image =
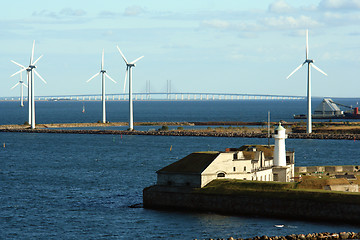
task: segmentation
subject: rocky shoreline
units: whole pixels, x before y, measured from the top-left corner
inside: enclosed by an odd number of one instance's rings
[[[12,132],[35,133],[50,133],[73,134],[100,134],[123,135],[139,135],[162,136],[181,136],[204,137],[228,137],[251,138],[268,138],[267,133],[245,132],[233,132],[229,131],[223,132],[203,130],[173,130],[161,131],[157,130],[147,131],[139,131],[135,130],[131,131],[123,130],[100,130],[78,129],[62,129],[40,128],[35,129],[23,128],[5,128],[0,130],[0,132]],[[289,133],[287,138],[294,139],[326,139],[349,140],[360,140],[360,134],[342,134],[320,133],[313,133],[309,134],[305,133]]]
[[[216,239],[219,240],[328,240],[349,239],[360,239],[360,233],[351,232],[347,232],[333,233],[323,232],[325,233],[320,233],[298,234],[293,234],[285,236],[257,236],[253,238],[234,238],[232,237],[228,238],[218,238]],[[211,238],[205,239],[207,240],[217,240],[212,238]]]

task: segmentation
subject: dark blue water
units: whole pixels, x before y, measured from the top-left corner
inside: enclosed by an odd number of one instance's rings
[[[245,100],[241,101],[134,101],[134,122],[159,121],[177,122],[186,121],[267,121],[267,112],[271,111],[271,121],[294,121],[293,114],[306,114],[306,100],[301,100]],[[36,123],[61,123],[84,122],[96,122],[102,119],[102,110],[100,101],[62,101],[54,102],[40,101],[36,103]],[[28,114],[27,101],[22,109],[17,102],[8,102],[0,101],[0,124],[22,124],[28,120]],[[107,120],[111,122],[128,122],[128,101],[109,101],[106,103],[107,113]],[[356,106],[360,99],[333,99],[345,105]],[[323,100],[320,98],[314,98],[312,103],[313,110]],[[81,113],[84,105],[86,112]]]
[[[0,239],[129,239],[133,238],[144,239],[181,239],[231,237],[250,237],[258,235],[285,235],[293,233],[354,231],[360,231],[360,227],[340,225],[320,224],[253,217],[226,216],[210,213],[195,213],[149,210],[141,208],[129,208],[130,205],[142,203],[142,189],[157,182],[155,171],[195,151],[208,150],[222,150],[228,147],[236,147],[246,144],[266,144],[266,139],[191,137],[134,136],[49,134],[0,133]],[[359,164],[360,142],[332,140],[300,140],[288,139],[286,147],[296,149],[296,165],[328,165]],[[39,121],[54,118],[69,122],[70,117],[64,112],[77,112],[78,106],[81,114],[82,104],[66,102],[49,103],[45,116],[38,115]],[[195,111],[188,102],[181,112],[173,107],[171,102],[168,107],[177,117],[185,118]],[[164,121],[161,117],[151,113],[152,105],[143,104],[142,109],[147,109],[150,120],[145,117],[140,121]],[[4,109],[10,108],[1,104],[1,121],[16,121]],[[200,121],[212,117],[205,111],[192,119]],[[224,108],[216,103],[210,106],[216,113],[218,108]],[[282,229],[275,228],[274,224],[286,224]],[[216,116],[223,119],[232,118],[231,114],[227,116]],[[157,103],[153,112],[157,112],[161,104]],[[247,112],[257,117],[250,107]],[[66,107],[68,111],[62,110],[58,113],[54,109],[62,109]],[[167,116],[171,122],[176,116]],[[266,108],[254,104],[256,109]],[[281,113],[280,109],[271,110]]]

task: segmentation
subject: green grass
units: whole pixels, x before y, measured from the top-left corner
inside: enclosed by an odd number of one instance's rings
[[[222,180],[215,180],[211,182],[203,188],[194,190],[194,192],[202,194],[219,195],[244,195],[256,197],[264,197],[284,199],[292,199],[296,200],[303,199],[326,202],[338,202],[340,201],[344,203],[355,204],[360,204],[360,193],[342,192],[329,191],[320,189],[298,189],[298,183],[263,182],[239,180],[224,179]]]

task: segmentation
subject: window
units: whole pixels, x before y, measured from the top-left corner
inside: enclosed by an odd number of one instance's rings
[[[236,167],[233,167],[233,171],[235,172],[236,171]]]
[[[225,173],[219,173],[218,172],[217,177],[225,177]]]
[[[244,172],[246,172],[246,166],[244,166]]]
[[[290,156],[286,156],[286,164],[291,164],[291,160]]]
[[[234,159],[238,159],[237,153],[234,153],[233,158]]]

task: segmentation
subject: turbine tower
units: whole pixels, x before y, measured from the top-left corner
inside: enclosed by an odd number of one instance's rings
[[[125,92],[127,75],[129,71],[129,130],[132,131],[133,129],[133,108],[132,89],[132,67],[135,67],[135,63],[139,60],[143,58],[145,56],[142,56],[129,63],[122,52],[121,51],[119,47],[117,45],[117,48],[126,64],[126,69],[124,85],[124,94]]]
[[[327,76],[328,75],[316,66],[314,64],[314,60],[308,58],[309,53],[308,40],[308,30],[306,30],[306,57],[305,61],[292,72],[287,78],[288,79],[297,71],[304,65],[306,64],[308,65],[307,80],[307,133],[311,133],[312,132],[312,128],[311,99],[311,67],[312,67],[321,73]]]
[[[16,76],[14,75],[19,74],[26,70],[27,71],[28,79],[28,91],[29,111],[29,125],[30,123],[32,129],[35,129],[35,107],[34,88],[35,82],[34,73],[46,84],[47,82],[41,77],[39,73],[35,70],[36,66],[35,64],[41,59],[43,55],[36,59],[38,60],[33,61],[34,57],[35,39],[33,42],[32,53],[30,59],[30,63],[28,67],[26,68],[22,65],[12,60],[10,61],[12,62],[22,68],[22,69],[10,76],[11,77]]]
[[[101,68],[100,72],[99,72],[94,75],[88,80],[85,82],[90,82],[90,81],[101,73],[102,74],[101,79],[102,77],[102,122],[105,123],[106,123],[106,114],[105,97],[105,76],[109,78],[109,79],[115,83],[117,82],[111,78],[106,72],[106,70],[104,70],[104,48],[102,52]]]
[[[26,88],[27,86],[22,80],[22,73],[20,73],[20,78],[19,82],[14,85],[11,89],[11,90],[18,86],[20,83],[20,107],[23,107],[24,106],[23,101],[23,89],[24,85]]]

